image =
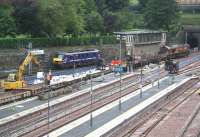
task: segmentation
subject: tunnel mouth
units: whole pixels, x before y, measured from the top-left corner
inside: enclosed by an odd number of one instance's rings
[[[199,44],[198,39],[197,37],[192,34],[189,34],[188,37],[187,43],[189,44],[191,48],[195,48],[198,47]]]

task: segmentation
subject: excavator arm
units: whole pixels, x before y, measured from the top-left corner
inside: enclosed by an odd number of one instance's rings
[[[39,63],[34,55],[30,52],[31,53],[28,53],[27,57],[26,57],[19,67],[19,70],[18,71],[16,80],[19,81],[23,81],[23,74],[27,65],[31,62],[33,62],[33,63],[38,65],[40,68],[40,63]]]

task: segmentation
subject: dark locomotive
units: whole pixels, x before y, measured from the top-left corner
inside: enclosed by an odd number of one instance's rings
[[[183,45],[174,45],[170,47],[167,46],[161,47],[160,51],[160,55],[162,55],[162,56],[165,61],[165,70],[169,72],[171,74],[175,74],[179,72],[179,62],[174,59],[178,58],[185,57],[189,55],[190,51],[190,46],[187,44]]]
[[[165,70],[169,72],[171,74],[175,74],[179,72],[179,62],[172,59],[168,60],[166,60],[165,63]]]

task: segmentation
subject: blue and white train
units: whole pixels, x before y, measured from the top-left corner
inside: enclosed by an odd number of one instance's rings
[[[99,51],[100,50],[95,49],[93,50],[88,50],[73,52],[57,52],[55,57],[54,55],[53,62],[54,67],[59,68],[66,68],[75,67],[73,66],[79,67],[93,65],[98,65],[100,64],[102,60],[101,55]]]

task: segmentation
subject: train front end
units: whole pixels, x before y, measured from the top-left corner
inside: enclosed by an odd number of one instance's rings
[[[60,53],[56,54],[56,55],[53,59],[53,63],[54,67],[59,68],[61,68],[63,66],[64,60],[64,55]]]

